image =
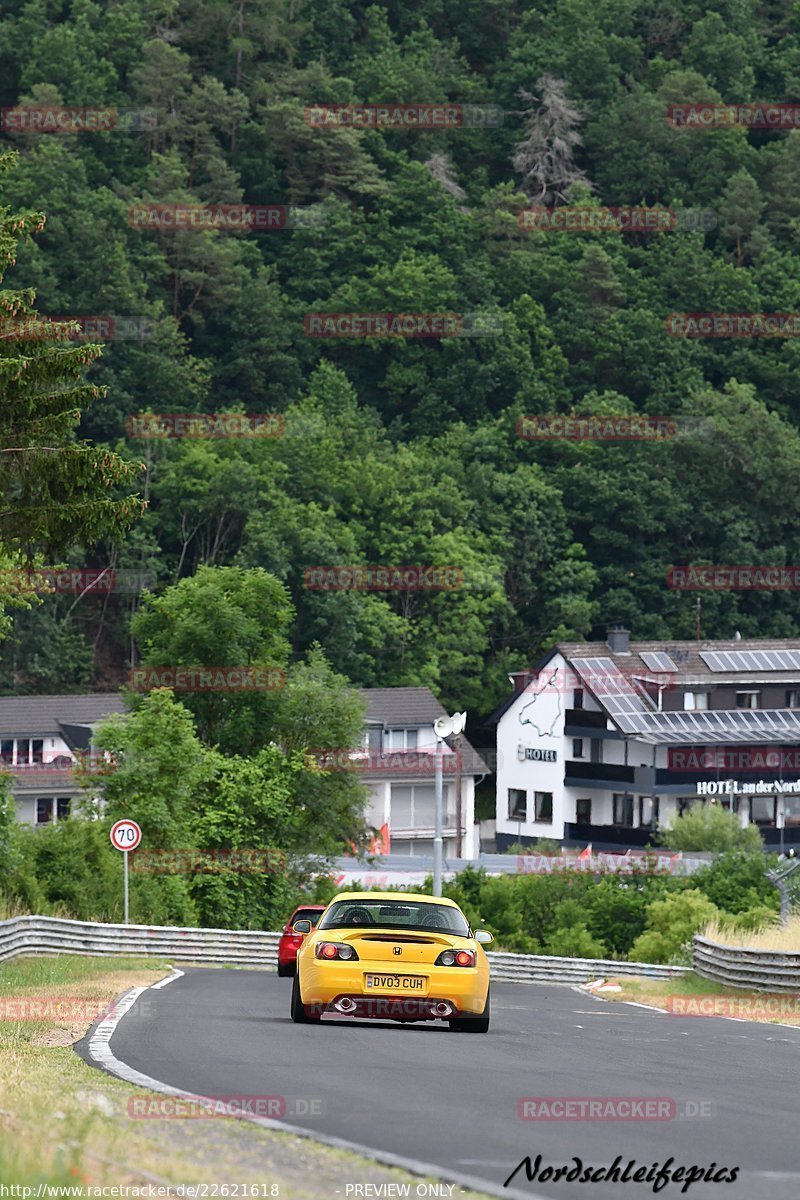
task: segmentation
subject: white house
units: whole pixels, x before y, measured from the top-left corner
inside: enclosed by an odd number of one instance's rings
[[[433,852],[436,737],[432,726],[437,718],[448,714],[429,689],[424,687],[362,688],[361,693],[368,705],[362,776],[371,793],[367,814],[368,822],[377,828],[388,827],[391,854],[430,856]],[[489,768],[462,735],[459,747],[452,748],[442,743],[443,804],[443,853],[445,857],[477,858],[479,853],[478,827],[474,818],[475,783],[489,774]],[[456,818],[460,806],[460,822]]]
[[[347,756],[360,762],[361,775],[370,792],[367,820],[378,829],[384,828],[392,854],[429,855],[433,854],[436,738],[432,723],[446,712],[428,688],[421,687],[362,689],[368,708],[363,752]],[[0,697],[0,759],[15,777],[13,792],[20,821],[38,826],[68,817],[75,799],[82,794],[71,772],[78,753],[90,751],[94,727],[108,715],[126,711],[119,693],[79,695]],[[443,849],[445,857],[477,858],[479,850],[478,831],[474,818],[475,783],[489,773],[489,768],[463,736],[460,747],[453,749],[441,742],[443,775]],[[460,793],[460,820],[456,821]]]
[[[717,803],[738,813],[742,824],[757,823],[768,845],[800,845],[800,642],[785,640],[631,642],[626,629],[610,629],[607,643],[566,643],[558,645],[528,671],[512,674],[513,693],[492,718],[497,727],[496,820],[498,850],[544,838],[608,848],[645,845],[652,837],[657,824],[670,825],[681,812],[695,803]]]
[[[69,816],[73,801],[83,793],[75,780],[71,769],[78,753],[89,751],[94,727],[108,715],[125,711],[122,697],[116,693],[81,695],[0,696],[0,761],[14,776],[13,795],[16,802],[18,818],[24,823],[43,825]]]

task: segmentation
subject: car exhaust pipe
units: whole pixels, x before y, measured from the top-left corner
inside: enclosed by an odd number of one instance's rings
[[[443,1018],[448,1017],[454,1012],[453,1005],[445,1001],[438,1001],[432,1007],[432,1011],[435,1016]]]
[[[350,997],[344,997],[335,1002],[334,1006],[340,1013],[349,1013],[356,1009],[357,1005]]]

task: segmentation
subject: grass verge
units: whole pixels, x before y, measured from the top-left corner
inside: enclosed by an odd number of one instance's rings
[[[32,1188],[35,1196],[38,1185],[80,1188],[71,1195],[90,1197],[92,1187],[198,1184],[228,1185],[229,1190],[217,1194],[242,1196],[277,1197],[281,1200],[331,1200],[350,1183],[406,1183],[414,1196],[420,1178],[302,1138],[265,1129],[235,1118],[163,1119],[140,1120],[129,1115],[129,1099],[165,1100],[87,1066],[71,1048],[87,1031],[98,1011],[131,986],[148,986],[168,974],[167,963],[143,958],[102,958],[66,956],[20,958],[0,966],[0,1183]],[[480,1196],[458,1190],[459,1197]]]
[[[732,930],[713,922],[703,931],[703,936],[723,945],[759,950],[788,951],[800,952],[800,916],[791,917],[785,927],[776,924],[757,931]]]
[[[617,976],[613,982],[620,986],[621,991],[598,993],[605,999],[617,1001],[632,1001],[662,1009],[675,1015],[704,1017],[728,1016],[767,1023],[800,1025],[800,995],[760,993],[722,986],[693,973],[671,979]]]

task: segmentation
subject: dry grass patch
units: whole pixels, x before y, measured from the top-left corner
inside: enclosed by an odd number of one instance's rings
[[[724,945],[770,951],[792,951],[800,953],[800,917],[795,916],[790,918],[785,928],[778,924],[766,927],[758,931],[733,931],[712,921],[703,932],[703,936]]]
[[[601,993],[603,998],[613,1001],[630,1001],[658,1008],[677,1016],[694,1016],[699,1017],[728,1016],[765,1023],[800,1025],[800,996],[758,993],[741,989],[726,988],[692,973],[672,980],[651,978],[618,976],[614,980],[621,986],[621,992]]]

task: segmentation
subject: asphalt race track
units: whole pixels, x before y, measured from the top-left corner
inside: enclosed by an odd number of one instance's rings
[[[673,1165],[740,1169],[735,1183],[695,1182],[685,1194],[679,1181],[657,1191],[664,1200],[688,1194],[694,1200],[797,1200],[800,1188],[800,1029],[711,1018],[676,1017],[633,1006],[600,1002],[564,986],[492,985],[492,1026],[488,1035],[455,1034],[443,1023],[399,1025],[326,1016],[319,1026],[296,1026],[288,1019],[291,982],[264,971],[185,968],[185,975],[159,990],[147,989],[121,1021],[110,1043],[116,1058],[146,1075],[188,1092],[210,1096],[285,1096],[285,1122],[437,1166],[445,1175],[480,1177],[497,1190],[526,1155],[542,1155],[541,1167],[573,1166],[575,1156],[593,1168],[611,1164],[617,1155],[649,1168],[672,1157]],[[675,1101],[676,1116],[657,1120],[522,1120],[517,1105],[525,1097],[652,1097]],[[582,1200],[653,1197],[653,1183],[528,1182],[523,1167],[505,1194]]]

